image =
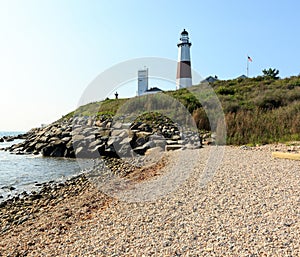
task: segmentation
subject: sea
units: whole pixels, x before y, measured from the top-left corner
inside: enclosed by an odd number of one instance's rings
[[[63,181],[71,177],[82,173],[82,169],[75,159],[45,157],[38,155],[18,155],[12,154],[7,151],[0,151],[0,203],[6,199],[17,195],[25,191],[28,192],[39,189],[35,185],[38,183],[42,183],[52,181]],[[0,131],[0,138],[4,136],[12,136],[24,133],[21,131]],[[0,148],[4,148],[22,141],[23,140],[15,140],[13,141],[0,143]]]

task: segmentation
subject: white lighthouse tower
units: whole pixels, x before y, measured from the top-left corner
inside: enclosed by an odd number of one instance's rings
[[[178,47],[178,61],[177,68],[176,85],[176,89],[184,88],[192,86],[191,64],[190,54],[190,50],[191,44],[189,41],[188,32],[184,29],[181,34],[180,41],[177,45]]]

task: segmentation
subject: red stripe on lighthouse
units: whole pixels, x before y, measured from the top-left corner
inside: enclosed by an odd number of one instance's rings
[[[193,77],[191,75],[191,62],[189,61],[182,61],[177,63],[177,75],[176,77],[177,79],[182,78],[189,78]]]

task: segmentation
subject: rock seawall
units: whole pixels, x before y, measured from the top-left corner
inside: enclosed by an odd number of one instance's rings
[[[158,147],[162,150],[172,150],[184,148],[200,148],[203,144],[198,132],[188,131],[181,132],[176,125],[168,119],[162,116],[158,116],[154,119],[150,121],[135,121],[130,124],[115,121],[110,117],[104,115],[96,119],[89,117],[75,117],[65,120],[55,122],[43,128],[36,128],[29,131],[24,137],[24,141],[7,148],[5,150],[15,154],[41,154],[48,157],[87,158],[96,158],[100,156],[115,157],[131,157],[135,154],[143,155],[150,148]]]

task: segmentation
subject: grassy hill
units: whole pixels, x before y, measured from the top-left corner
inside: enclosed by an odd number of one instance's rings
[[[221,80],[209,84],[214,90],[220,100],[225,116],[227,127],[227,143],[239,145],[242,144],[260,144],[276,142],[284,142],[292,140],[300,140],[300,77],[298,76],[282,79],[276,79],[260,76],[255,78],[251,78],[228,80]],[[155,95],[155,100],[148,101],[149,97],[125,99],[110,99],[100,102],[91,103],[80,107],[75,111],[63,117],[68,118],[74,115],[96,116],[103,115],[115,115],[120,111],[130,113],[139,110],[143,113],[148,109],[162,111],[166,109],[171,110],[167,114],[170,118],[184,115],[184,112],[180,113],[178,102],[184,105],[191,114],[199,130],[210,130],[211,124],[208,119],[205,111],[206,99],[211,98],[210,94],[205,95],[205,90],[202,90],[202,84],[200,84],[188,89],[183,89],[176,91],[169,91]],[[199,94],[201,94],[201,104],[199,101]]]

